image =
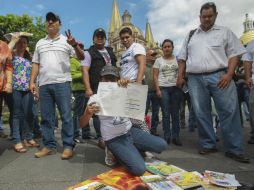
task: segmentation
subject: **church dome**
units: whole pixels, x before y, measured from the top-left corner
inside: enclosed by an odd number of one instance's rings
[[[243,34],[240,38],[241,41],[243,45],[247,45],[250,41],[254,40],[254,30],[251,30]]]

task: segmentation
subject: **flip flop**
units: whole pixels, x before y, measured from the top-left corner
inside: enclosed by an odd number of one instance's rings
[[[14,151],[18,153],[26,153],[27,151],[28,150],[23,147],[18,148],[14,147],[13,146]]]
[[[41,145],[39,144],[33,140],[27,141],[28,140],[24,140],[24,143],[26,147],[38,147]]]

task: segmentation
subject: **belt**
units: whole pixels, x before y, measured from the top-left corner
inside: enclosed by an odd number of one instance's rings
[[[217,73],[223,71],[227,72],[228,68],[222,68],[211,72],[207,72],[197,73],[193,73],[189,72],[186,74],[191,75],[208,75]]]

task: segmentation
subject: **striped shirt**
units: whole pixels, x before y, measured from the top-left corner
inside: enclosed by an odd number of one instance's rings
[[[67,43],[67,38],[64,36],[60,34],[57,38],[53,39],[52,39],[47,36],[43,38],[37,42],[32,62],[36,64],[39,64],[39,86],[46,85],[46,84],[63,83],[69,81],[71,81],[70,66],[70,56],[75,56],[75,52],[74,48]]]

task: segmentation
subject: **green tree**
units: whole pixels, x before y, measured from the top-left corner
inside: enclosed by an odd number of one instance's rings
[[[1,40],[5,40],[3,35],[8,33],[15,32],[28,32],[33,34],[33,36],[29,38],[29,48],[31,52],[33,52],[35,48],[35,46],[38,40],[46,36],[45,22],[43,22],[41,17],[33,17],[25,14],[21,16],[19,16],[11,14],[7,14],[6,16],[0,16],[0,38]]]

